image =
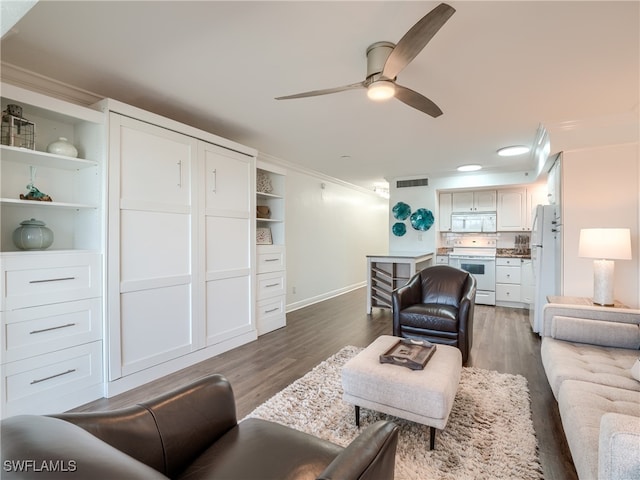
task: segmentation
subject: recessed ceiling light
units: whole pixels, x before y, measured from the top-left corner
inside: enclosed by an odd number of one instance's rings
[[[518,145],[514,146],[511,146],[500,148],[497,152],[499,156],[515,156],[527,153],[530,151],[530,147],[522,145]]]
[[[476,164],[470,164],[468,165],[464,165],[457,167],[457,170],[463,172],[468,172],[480,170],[483,166]]]

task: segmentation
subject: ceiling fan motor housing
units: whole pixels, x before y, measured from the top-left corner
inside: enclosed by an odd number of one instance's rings
[[[382,72],[387,59],[395,47],[395,44],[390,42],[383,41],[381,42],[377,42],[369,46],[366,51],[367,61],[367,73],[366,80],[375,80],[378,78],[371,78]]]

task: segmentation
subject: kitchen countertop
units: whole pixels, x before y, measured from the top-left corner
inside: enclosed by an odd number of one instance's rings
[[[530,250],[527,250],[526,253],[522,253],[520,250],[505,248],[498,248],[496,252],[496,257],[509,258],[515,258],[530,259],[531,255]]]

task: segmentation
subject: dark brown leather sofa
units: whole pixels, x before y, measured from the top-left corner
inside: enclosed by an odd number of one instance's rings
[[[475,278],[467,272],[447,265],[436,265],[425,269],[417,273],[403,286],[395,290],[392,294],[393,326],[393,336],[417,339],[458,347],[461,351],[463,364],[467,363],[472,345],[476,284]]]
[[[2,420],[2,479],[56,479],[60,478],[96,480],[211,479],[239,480],[338,479],[393,479],[398,427],[391,422],[383,421],[370,425],[346,448],[275,423],[258,419],[248,419],[238,423],[236,419],[235,401],[230,384],[221,375],[211,375],[182,388],[129,408],[109,412],[64,414],[49,416],[21,415]]]

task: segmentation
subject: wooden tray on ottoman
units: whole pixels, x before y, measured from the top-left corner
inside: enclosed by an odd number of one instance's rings
[[[380,363],[389,363],[406,367],[413,370],[422,370],[436,350],[436,345],[429,342],[409,339],[401,339],[384,353],[380,355]]]

